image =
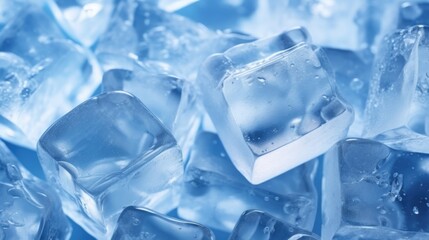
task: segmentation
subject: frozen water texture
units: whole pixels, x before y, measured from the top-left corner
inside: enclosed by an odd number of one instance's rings
[[[308,35],[304,29],[298,28],[272,37],[234,47],[222,54],[216,54],[207,59],[201,68],[197,81],[204,97],[203,102],[233,163],[242,174],[253,184],[262,183],[320,155],[345,136],[353,118],[353,111],[336,93],[332,70],[320,49],[309,44]]]
[[[25,240],[40,239],[69,239],[71,232],[71,228],[66,217],[61,208],[60,200],[53,190],[46,184],[32,176],[22,166],[7,148],[4,143],[0,142],[0,239],[21,239]]]
[[[57,25],[38,8],[29,6],[25,11],[20,13],[20,17],[7,24],[0,34],[0,75],[1,79],[0,86],[0,134],[2,138],[20,145],[32,148],[36,148],[36,143],[40,136],[53,122],[72,108],[88,98],[97,87],[101,79],[101,71],[93,57],[80,47],[65,39]]]
[[[333,68],[334,73],[339,94],[349,103],[351,104],[355,113],[355,118],[350,128],[348,136],[353,136],[357,137],[362,135],[363,129],[364,113],[369,87],[369,82],[373,58],[373,54],[368,50],[355,51],[332,48],[323,48]]]
[[[91,46],[107,28],[113,9],[114,9],[116,0],[45,0],[56,19],[56,20],[69,35],[77,41],[87,46]]]
[[[129,66],[125,66],[121,69],[113,69],[106,72],[103,77],[103,87],[105,92],[119,90],[123,90],[131,93],[139,98],[145,105],[173,134],[181,147],[184,156],[187,156],[190,146],[192,145],[199,126],[201,115],[197,107],[195,92],[191,84],[188,82],[173,76],[161,73],[148,66],[129,59]],[[122,63],[127,62],[125,58]]]
[[[187,240],[191,239],[198,240],[214,240],[215,237],[211,230],[199,224],[176,219],[160,214],[148,209],[133,207],[127,207],[121,214],[118,221],[117,227],[111,240],[118,240],[127,239],[131,240],[148,239],[164,239]]]
[[[402,30],[398,30],[385,38],[381,49],[376,57],[372,73],[369,94],[365,112],[365,136],[371,137],[389,130],[403,127],[407,127],[421,134],[428,135],[429,103],[429,73],[427,67],[429,63],[429,41],[427,37],[429,28],[425,26],[415,26]]]
[[[317,196],[313,180],[317,164],[316,160],[304,164],[260,185],[252,185],[236,170],[229,158],[220,140],[216,134],[208,132],[202,132],[198,136],[191,152],[191,156],[186,168],[178,214],[183,218],[201,223],[214,228],[230,232],[242,213],[249,209],[259,209],[271,214],[295,226],[310,230],[313,228],[317,206]]]
[[[428,185],[429,177],[428,171],[429,161],[428,149],[423,153],[404,150],[395,150],[377,141],[361,139],[347,139],[340,142],[327,153],[325,157],[323,189],[324,194],[322,204],[324,219],[322,230],[322,239],[371,239],[375,240],[388,239],[429,239],[429,229],[426,222],[429,212],[429,189]]]
[[[230,240],[320,240],[320,237],[308,231],[298,228],[279,219],[269,214],[262,211],[256,210],[250,210],[243,213],[243,214],[238,221],[229,239]]]
[[[45,132],[38,143],[38,156],[48,180],[58,189],[67,214],[90,234],[101,239],[111,236],[116,221],[123,208],[130,205],[144,206],[165,213],[176,207],[178,203],[175,188],[183,173],[183,165],[180,151],[173,137],[136,97],[124,92],[110,92],[88,100],[80,105],[60,119]]]
[[[143,1],[134,2],[130,1],[124,1],[119,3],[110,23],[109,29],[100,39],[97,45],[96,52],[106,71],[112,67],[117,68],[113,63],[105,64],[105,57],[111,55],[116,55],[130,57],[140,61],[155,61],[159,63],[167,73],[189,80],[193,80],[202,61],[211,54],[217,52],[221,52],[238,43],[254,40],[252,37],[246,35],[230,33],[216,33],[209,30],[201,24],[193,22],[181,16],[166,12],[154,7],[153,5]]]

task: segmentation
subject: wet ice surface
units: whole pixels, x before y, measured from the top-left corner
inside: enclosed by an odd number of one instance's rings
[[[187,240],[191,239],[198,240],[214,240],[215,237],[211,230],[199,224],[176,219],[159,214],[148,209],[132,207],[126,207],[118,219],[117,227],[113,235],[112,240],[120,240],[127,239],[131,240],[148,239],[168,239]]]
[[[147,207],[165,213],[177,207],[178,197],[175,189],[182,176],[183,168],[181,153],[173,137],[136,97],[124,92],[110,92],[88,100],[67,114],[54,124],[41,138],[38,145],[38,155],[48,181],[56,187],[61,197],[68,215],[77,222],[87,231],[97,238],[105,238],[111,236],[118,216],[124,207],[131,205],[137,205]]]
[[[65,239],[69,238],[72,230],[68,221],[61,208],[61,203],[58,197],[53,190],[45,183],[31,175],[18,161],[7,148],[3,142],[0,142],[0,239]]]
[[[325,178],[323,188],[324,194],[322,208],[325,219],[322,234],[323,239],[369,239],[427,239],[429,235],[429,229],[424,219],[428,218],[429,205],[428,170],[429,154],[402,150],[394,150],[379,142],[361,139],[348,139],[340,142],[328,152],[325,157],[324,174]]]

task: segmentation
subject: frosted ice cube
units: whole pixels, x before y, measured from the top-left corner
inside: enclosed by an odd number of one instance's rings
[[[230,240],[299,240],[320,240],[320,237],[308,231],[299,228],[293,225],[287,223],[273,216],[262,211],[256,210],[250,210],[243,213],[233,231],[229,239]]]
[[[299,28],[272,37],[234,47],[222,54],[215,54],[207,59],[200,70],[197,81],[203,95],[203,102],[233,163],[242,174],[253,184],[262,183],[322,154],[346,134],[353,118],[352,108],[337,97],[332,71],[320,49],[307,43],[309,37],[305,29]]]
[[[0,123],[1,127],[0,136],[9,141],[31,148],[35,148],[37,141],[41,135],[53,122],[72,108],[87,99],[95,90],[101,81],[101,71],[95,58],[85,50],[64,38],[59,27],[44,13],[38,7],[30,7],[21,13],[20,17],[15,19],[6,26],[0,34],[0,74],[1,78],[0,87]]]
[[[57,189],[65,206],[66,213],[89,233],[98,238],[105,238],[111,236],[116,221],[123,208],[130,205],[144,206],[165,213],[176,207],[178,203],[178,197],[175,188],[183,173],[183,165],[180,150],[177,146],[174,138],[137,98],[125,92],[109,92],[84,102],[60,119],[45,132],[38,143],[38,156],[44,171],[49,180]]]
[[[429,163],[428,144],[426,153],[414,152],[407,150],[395,150],[377,141],[361,139],[347,139],[340,142],[326,154],[324,162],[324,171],[322,213],[325,217],[322,226],[322,239],[329,239],[421,239],[429,239],[429,228],[424,219],[427,219],[429,212],[428,189],[429,174],[428,170]]]
[[[62,210],[60,200],[54,191],[45,183],[31,175],[18,161],[12,154],[3,142],[0,142],[0,239],[69,239],[71,234],[71,228],[67,219]]]
[[[127,239],[131,240],[148,239],[164,239],[187,240],[191,239],[198,240],[214,240],[215,237],[211,230],[199,224],[176,219],[160,214],[148,209],[133,207],[126,207],[118,219],[117,227],[111,240],[118,240]]]
[[[178,209],[178,215],[186,219],[199,222],[208,226],[230,232],[242,213],[249,209],[260,209],[275,216],[283,221],[308,230],[312,229],[314,224],[317,206],[317,196],[314,184],[314,175],[317,164],[316,160],[306,163],[264,183],[256,186],[249,183],[235,168],[228,156],[218,136],[214,133],[202,132],[198,136],[192,149],[190,159],[186,167],[180,202]]]

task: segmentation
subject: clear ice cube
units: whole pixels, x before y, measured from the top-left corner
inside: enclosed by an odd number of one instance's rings
[[[324,170],[322,212],[324,219],[322,227],[322,239],[371,239],[375,240],[388,239],[429,239],[429,228],[426,222],[429,212],[429,189],[427,184],[429,180],[428,168],[429,164],[429,153],[415,152],[407,150],[396,150],[374,140],[358,139],[347,139],[340,142],[325,155]]]
[[[191,151],[191,157],[186,167],[178,213],[182,218],[198,222],[217,229],[230,232],[242,213],[249,209],[259,209],[271,214],[284,221],[308,230],[312,230],[315,219],[317,207],[317,196],[313,180],[317,164],[316,160],[304,164],[260,185],[252,185],[237,171],[228,156],[218,136],[214,133],[203,132],[198,135],[194,146]]]
[[[298,28],[272,37],[236,46],[221,54],[215,54],[208,58],[200,69],[197,82],[204,97],[203,102],[233,163],[242,174],[253,184],[262,183],[320,155],[345,136],[354,116],[351,107],[337,96],[332,70],[320,49],[309,44],[306,29]]]
[[[429,75],[427,71],[427,67],[429,63],[429,42],[426,36],[429,32],[428,26],[415,26],[403,30],[399,30],[387,36],[386,36],[376,57],[372,72],[368,100],[366,106],[364,123],[365,127],[364,136],[368,137],[372,137],[389,130],[403,127],[407,127],[421,134],[428,135],[429,103]]]
[[[45,183],[31,175],[17,160],[3,142],[0,142],[0,239],[69,239],[71,234],[71,227],[61,208],[61,203],[55,192]]]
[[[214,240],[215,237],[211,230],[199,224],[185,221],[169,217],[155,212],[149,209],[141,208],[131,206],[124,209],[119,218],[116,229],[112,238],[112,240],[121,240],[125,239],[129,240],[150,239],[164,239],[187,240],[191,239],[198,240]]]
[[[301,229],[295,226],[285,222],[269,214],[262,211],[256,210],[250,210],[243,213],[243,214],[238,221],[229,239],[230,240],[299,240],[320,240],[320,237],[311,232]]]
[[[93,98],[83,103],[61,118],[44,133],[38,144],[38,156],[44,171],[49,180],[57,189],[65,206],[66,213],[89,233],[95,237],[103,239],[111,235],[118,216],[124,207],[131,205],[144,206],[165,213],[176,207],[178,203],[178,197],[176,193],[176,186],[183,175],[183,166],[181,154],[174,138],[137,98],[127,93],[118,91],[106,93]]]
[[[0,34],[0,74],[1,78],[0,87],[0,123],[1,127],[0,136],[4,139],[31,148],[35,148],[37,141],[43,132],[57,119],[71,109],[91,96],[101,81],[101,71],[95,58],[84,49],[64,38],[59,27],[43,12],[37,7],[31,6],[21,12],[19,17],[8,23]]]
[[[103,77],[103,88],[106,92],[118,90],[123,90],[133,94],[141,100],[145,105],[173,134],[181,147],[184,156],[186,156],[193,142],[198,129],[201,116],[200,112],[197,106],[195,91],[190,83],[174,76],[153,71],[152,66],[143,65],[131,60],[130,66],[119,69],[113,69],[106,72]]]

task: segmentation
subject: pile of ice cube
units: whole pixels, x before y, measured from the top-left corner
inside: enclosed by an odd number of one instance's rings
[[[8,143],[0,142],[0,239],[85,239],[91,236],[100,239],[213,239],[248,240],[321,239],[393,239],[429,239],[429,38],[429,1],[371,0],[50,0],[2,0],[0,4],[0,137]],[[22,149],[18,145],[36,152],[46,180],[35,177],[35,169],[23,167],[35,159],[15,159]],[[73,231],[66,215],[85,230],[80,236]]]

